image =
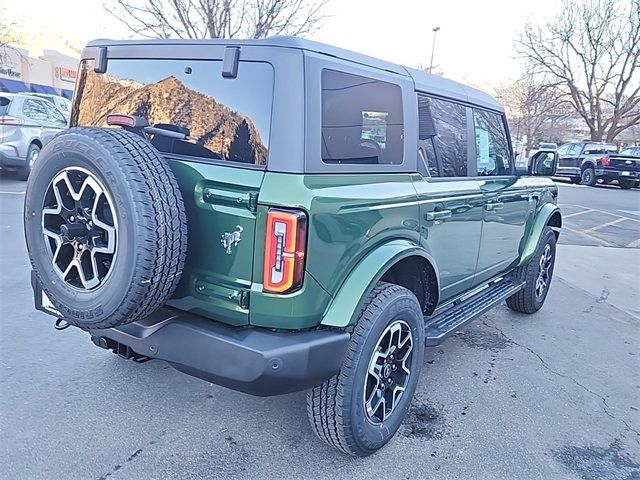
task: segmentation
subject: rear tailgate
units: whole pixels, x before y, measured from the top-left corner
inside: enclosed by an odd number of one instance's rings
[[[83,60],[71,117],[71,125],[107,127],[106,116],[114,113],[144,117],[150,124],[163,131],[152,136],[150,141],[168,160],[180,187],[187,214],[188,242],[187,259],[181,283],[168,305],[233,325],[249,324],[249,294],[253,281],[257,201],[266,169],[273,97],[274,71],[270,63],[252,58],[248,49],[243,49],[243,57],[233,75],[223,74],[224,46],[208,46],[201,59],[192,58],[196,49],[185,46],[157,45],[110,47],[106,73],[95,73],[95,60]],[[188,135],[187,139],[170,136],[174,132]],[[176,53],[182,51],[186,58],[177,58]]]
[[[622,172],[626,171],[631,172],[640,172],[640,158],[632,156],[612,155],[611,154],[610,158],[609,168],[619,170]]]

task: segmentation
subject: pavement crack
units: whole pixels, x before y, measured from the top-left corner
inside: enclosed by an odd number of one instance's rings
[[[519,343],[505,334],[499,327],[484,320],[482,322],[485,326],[494,330],[507,341],[527,351],[538,359],[541,365],[549,372],[559,377],[570,380],[572,382],[580,388],[592,395],[600,399],[602,403],[602,408],[605,414],[612,419],[621,421],[625,425],[625,429],[634,433],[640,437],[640,431],[639,431],[628,424],[624,419],[618,418],[612,414],[609,410],[611,408],[605,397],[595,392],[571,376],[555,370],[536,352],[528,346]]]

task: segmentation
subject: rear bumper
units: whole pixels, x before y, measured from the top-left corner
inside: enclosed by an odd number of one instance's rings
[[[616,168],[615,169],[609,168],[598,168],[595,172],[597,177],[610,179],[612,180],[623,179],[636,180],[640,179],[640,172],[631,170],[627,170]]]
[[[336,374],[339,370],[350,335],[344,331],[322,330],[286,333],[251,327],[233,327],[181,311],[163,307],[146,319],[117,328],[89,331],[93,342],[100,347],[122,352],[122,346],[126,346],[139,355],[164,360],[182,372],[232,389],[259,396],[277,395],[306,389],[318,385]]]
[[[0,167],[21,167],[25,166],[26,162],[26,158],[22,158],[16,155],[15,149],[8,145],[0,145]]]

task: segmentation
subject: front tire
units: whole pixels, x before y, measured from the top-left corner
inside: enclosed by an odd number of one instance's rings
[[[420,305],[412,292],[403,287],[380,281],[369,296],[354,328],[340,372],[332,378],[307,392],[307,409],[311,425],[316,435],[326,443],[352,456],[363,457],[375,452],[389,441],[399,428],[408,410],[419,379],[425,349],[424,320]]]
[[[589,186],[593,186],[597,183],[597,179],[594,168],[592,167],[585,167],[581,174],[581,184]]]
[[[525,282],[525,287],[517,293],[506,299],[507,306],[511,309],[518,312],[529,314],[537,312],[543,305],[547,296],[552,278],[555,263],[556,249],[556,236],[554,231],[549,227],[545,227],[535,253],[528,264],[517,268],[512,275],[517,279]]]

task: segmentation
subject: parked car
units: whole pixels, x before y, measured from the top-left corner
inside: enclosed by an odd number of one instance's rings
[[[67,98],[57,95],[37,93],[31,93],[31,95],[46,99],[53,103],[56,108],[61,112],[68,121],[71,109],[71,102]]]
[[[564,144],[557,149],[559,156],[559,161],[556,176],[568,177],[572,183],[592,186],[596,184],[599,178],[604,179],[605,175],[604,171],[610,155],[617,153],[617,148],[615,145],[603,143],[584,141]]]
[[[67,122],[64,116],[50,101],[27,94],[0,93],[0,167],[5,170],[18,172],[19,177],[26,180],[38,157],[41,150],[57,133],[66,128]]]
[[[607,184],[617,180],[618,185],[623,189],[629,189],[636,187],[640,184],[640,148],[628,148],[617,154],[610,154],[608,158],[603,159],[601,168],[596,169],[596,175],[603,180]]]
[[[555,184],[547,176],[554,175],[558,158],[555,150],[540,150],[525,169],[515,168],[504,109],[494,99],[479,91],[439,77],[306,40],[278,37],[261,40],[94,41],[83,51],[70,128],[46,146],[28,184],[25,203],[25,230],[37,308],[57,317],[58,329],[72,324],[86,331],[95,345],[135,360],[162,359],[183,372],[239,391],[262,396],[306,390],[310,425],[321,440],[348,454],[365,457],[386,444],[396,432],[408,411],[423,366],[425,346],[433,346],[505,299],[511,310],[531,314],[543,307],[552,278],[561,219]]]
[[[636,147],[630,147],[623,149],[620,153],[620,155],[626,155],[640,158],[640,146]]]

